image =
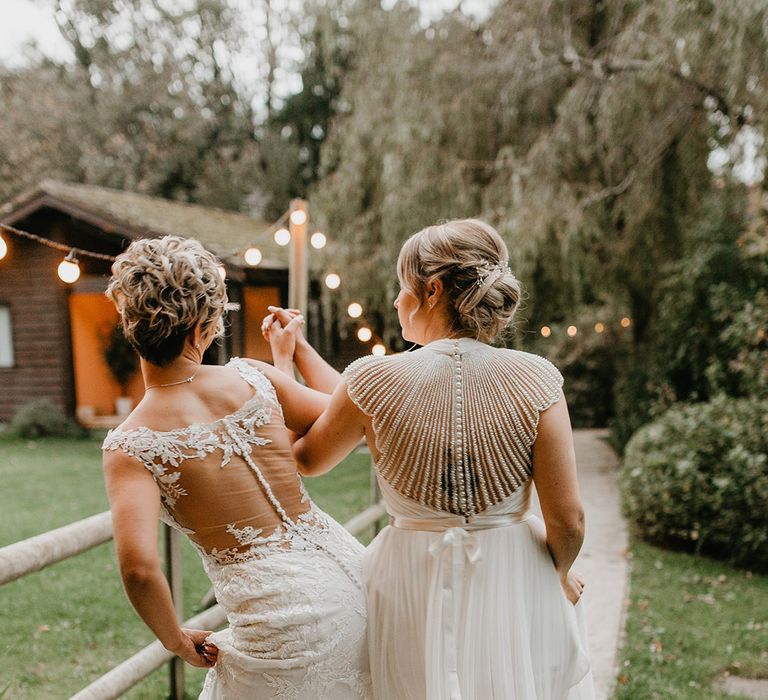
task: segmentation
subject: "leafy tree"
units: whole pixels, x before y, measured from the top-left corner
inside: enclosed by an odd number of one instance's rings
[[[440,218],[478,214],[492,221],[507,238],[516,271],[532,293],[527,314],[532,324],[572,316],[581,304],[609,303],[622,307],[632,318],[636,345],[645,341],[662,291],[663,264],[684,255],[687,215],[710,195],[714,182],[706,163],[714,146],[731,144],[747,123],[759,132],[766,98],[766,38],[761,31],[768,10],[759,3],[678,2],[674,0],[608,3],[598,0],[543,3],[531,1],[500,4],[488,19],[479,23],[457,11],[426,27],[415,8],[399,2],[389,11],[361,2],[349,18],[355,61],[340,96],[351,108],[336,119],[322,154],[323,177],[313,193],[313,208],[325,216],[327,228],[341,244],[334,256],[355,264],[357,282],[346,286],[348,294],[365,301],[373,319],[391,343],[396,343],[397,327],[389,302],[394,294],[393,261],[405,236]]]

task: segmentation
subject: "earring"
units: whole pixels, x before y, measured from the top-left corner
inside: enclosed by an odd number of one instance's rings
[[[434,305],[434,301],[430,300],[429,300],[428,304],[429,310],[432,310]]]
[[[195,349],[200,349],[200,344],[198,341],[195,346],[197,348]]]

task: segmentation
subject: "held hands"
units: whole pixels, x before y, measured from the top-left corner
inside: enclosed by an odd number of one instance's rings
[[[195,667],[210,668],[216,664],[218,657],[218,648],[214,645],[205,641],[212,632],[208,631],[196,630],[181,628],[181,639],[178,646],[170,650],[186,662]]]
[[[561,585],[566,596],[571,603],[575,605],[581,599],[585,585],[584,579],[580,574],[575,572],[571,569],[565,576],[560,578]]]
[[[301,327],[304,323],[304,318],[298,309],[285,309],[278,307],[271,306],[267,308],[271,313],[263,319],[261,328],[263,337],[269,342],[275,363],[293,360],[297,342],[303,341]]]

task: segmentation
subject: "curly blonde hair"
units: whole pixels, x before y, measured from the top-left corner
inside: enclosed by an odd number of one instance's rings
[[[115,304],[119,312],[125,336],[142,358],[163,368],[181,354],[186,338],[198,324],[204,336],[214,329],[214,337],[220,337],[224,331],[223,318],[227,301],[226,286],[219,271],[220,263],[199,241],[175,236],[166,236],[161,238],[136,240],[117,257],[111,268],[112,274],[106,294]]]
[[[414,234],[404,244],[398,257],[398,275],[401,286],[412,293],[424,305],[428,284],[440,279],[448,299],[449,320],[453,331],[459,335],[472,337],[483,342],[492,342],[498,338],[511,321],[520,303],[522,291],[521,284],[508,268],[509,255],[504,241],[493,227],[479,219],[462,219],[449,221],[428,227]]]

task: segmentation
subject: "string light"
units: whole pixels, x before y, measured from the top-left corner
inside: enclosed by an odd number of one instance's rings
[[[290,213],[290,220],[293,225],[299,226],[304,224],[307,220],[307,216],[305,210],[297,209]]]
[[[566,331],[569,336],[572,337],[576,336],[578,331],[577,327],[573,325],[569,325],[571,326],[568,326],[567,331]]]
[[[543,326],[540,331],[541,335],[546,338],[550,337],[551,333],[551,329],[547,326]]]
[[[335,273],[329,273],[325,278],[325,283],[328,288],[334,290],[338,288],[341,283],[341,279],[339,275]]]
[[[262,253],[258,248],[254,247],[250,247],[245,251],[244,255],[244,259],[247,264],[253,267],[257,266],[262,260]]]
[[[318,231],[311,235],[310,242],[312,247],[319,250],[325,247],[327,243],[327,239],[325,235],[321,232]]]
[[[380,343],[376,343],[371,349],[371,354],[378,356],[382,356],[386,355],[386,349],[384,345]]]
[[[594,329],[596,333],[600,333],[604,332],[605,328],[604,324],[601,322],[597,322],[594,327]]]
[[[277,244],[281,246],[285,246],[289,244],[291,239],[291,235],[288,229],[284,228],[281,228],[276,231],[274,235],[274,239]]]
[[[75,250],[71,249],[67,255],[58,266],[58,276],[64,283],[72,284],[78,280],[81,274],[78,261],[75,255]]]
[[[348,313],[350,317],[354,318],[358,318],[362,315],[363,311],[362,307],[358,302],[354,302],[349,305],[348,309]]]
[[[367,342],[371,340],[373,334],[371,329],[365,326],[362,327],[357,330],[357,336],[359,340],[363,342]]]
[[[0,260],[2,260],[6,256],[8,251],[8,247],[7,243],[2,236],[1,234],[0,237]]]
[[[624,328],[628,328],[631,324],[631,319],[627,317],[623,317],[620,322],[621,326]]]

